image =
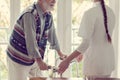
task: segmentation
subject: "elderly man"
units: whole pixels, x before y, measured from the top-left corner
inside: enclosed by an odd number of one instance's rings
[[[43,62],[44,54],[46,46],[47,41],[49,41],[50,44],[52,49],[55,49],[60,57],[66,56],[60,51],[60,50],[58,42],[55,31],[52,15],[50,11],[54,10],[54,6],[56,2],[56,0],[39,0],[31,6],[25,9],[19,17],[16,22],[14,26],[13,32],[12,33],[10,37],[10,41],[8,45],[7,51],[7,55],[9,74],[9,80],[27,80],[27,78],[32,69],[32,68],[35,64],[37,67],[38,65],[41,70],[46,70],[48,69],[48,65],[47,64]],[[37,65],[36,64],[37,62]]]

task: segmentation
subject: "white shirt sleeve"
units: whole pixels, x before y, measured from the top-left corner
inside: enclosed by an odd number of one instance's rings
[[[84,14],[80,24],[79,33],[78,31],[78,36],[82,37],[83,39],[87,39],[91,38],[92,34],[93,34],[95,21],[96,19],[95,20],[95,15],[93,13],[92,15],[90,11],[86,11]]]
[[[36,37],[36,33],[34,29],[35,27],[35,23],[34,16],[30,13],[26,13],[26,15],[25,13],[23,17],[24,27],[24,31],[25,35],[26,45],[28,53],[29,56],[35,58],[40,58],[41,57],[37,43]]]
[[[81,53],[83,54],[87,49],[89,45],[89,40],[87,39],[83,39],[81,44],[80,44],[76,50]]]
[[[87,49],[89,47],[89,43],[91,38],[94,31],[94,27],[95,21],[96,20],[94,15],[92,14],[91,16],[91,12],[87,12],[89,11],[85,12],[81,21],[79,30],[78,35],[79,37],[83,37],[81,38],[83,39],[81,44],[80,44],[76,50],[81,53],[83,54]]]
[[[49,32],[48,39],[48,40],[50,44],[50,49],[60,50],[59,43],[57,38],[55,29],[54,24],[53,22],[52,25],[52,26]]]

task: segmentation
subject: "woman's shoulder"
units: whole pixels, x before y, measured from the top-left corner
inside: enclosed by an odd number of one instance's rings
[[[88,16],[94,15],[95,16],[97,12],[98,12],[96,7],[92,7],[88,9],[83,13]]]
[[[85,11],[86,14],[89,15],[95,15],[93,16],[100,14],[102,14],[102,10],[100,4],[99,6],[95,6],[90,8]],[[107,12],[112,14],[113,16],[114,14],[114,13],[112,9],[108,6],[106,6],[106,8]]]
[[[106,6],[107,11],[113,14],[115,14],[113,10],[113,9],[108,6]]]

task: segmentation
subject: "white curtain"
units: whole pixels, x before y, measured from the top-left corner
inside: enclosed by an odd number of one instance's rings
[[[16,19],[18,16],[20,12],[20,0],[10,0],[10,31],[12,29]]]
[[[119,7],[120,1],[118,0],[109,0],[110,4],[110,7],[113,9],[116,16],[116,23],[113,37],[113,42],[115,49],[116,65],[115,63],[116,67],[116,68],[113,74],[114,77],[120,77],[120,66],[119,68],[120,64],[120,58],[119,60],[120,56],[120,49],[119,51],[120,47],[120,15],[119,17],[120,11],[120,5]]]
[[[71,7],[72,3],[71,4],[72,0],[59,0],[58,2],[58,6],[57,11],[58,9],[57,13],[58,15],[57,16],[58,20],[57,18],[58,22],[57,20],[57,26],[58,40],[60,44],[60,47],[61,49],[64,53],[65,54],[69,55],[71,52],[71,20],[72,14],[71,16],[71,11],[72,7],[71,9],[72,5]],[[63,76],[68,77],[72,76],[70,74],[70,69],[67,69],[65,73],[64,72]]]

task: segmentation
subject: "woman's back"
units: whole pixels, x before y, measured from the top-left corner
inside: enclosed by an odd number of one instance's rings
[[[91,19],[91,22],[92,20],[94,25],[93,27],[89,27],[90,25],[88,27],[93,29],[87,29],[91,31],[91,34],[87,34],[90,35],[90,41],[89,46],[86,52],[85,51],[84,64],[83,63],[84,68],[83,73],[86,75],[106,75],[111,72],[114,68],[114,51],[112,43],[110,43],[108,42],[105,28],[104,21],[104,17],[103,12],[101,6],[101,4],[99,3],[94,3],[94,7],[88,10],[85,14],[87,14],[88,17],[86,18]],[[108,30],[110,35],[112,38],[112,35],[115,23],[115,16],[112,10],[107,6],[106,7],[107,14]]]
[[[91,16],[92,14],[94,19],[95,18],[94,30],[91,40],[92,38],[93,43],[96,44],[100,44],[104,43],[102,44],[108,43],[109,44],[108,40],[107,39],[106,30],[105,32],[104,18],[103,13],[101,9],[101,5],[99,4],[98,3],[95,7],[90,10],[88,10],[92,12]],[[115,16],[112,10],[107,6],[106,5],[107,17],[108,30],[111,37],[112,37],[112,35],[115,23]]]

